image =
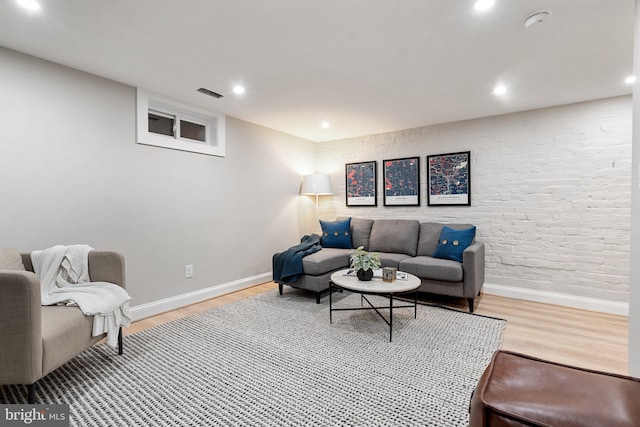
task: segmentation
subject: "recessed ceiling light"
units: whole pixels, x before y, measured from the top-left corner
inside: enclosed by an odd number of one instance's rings
[[[243,86],[239,85],[235,85],[233,88],[233,92],[236,94],[240,95],[245,93],[245,89]]]
[[[330,127],[330,123],[326,121],[324,121],[321,123],[321,127],[326,129]]]
[[[636,77],[634,76],[629,76],[625,79],[625,83],[629,84],[633,84],[636,80]]]
[[[493,93],[497,95],[502,95],[506,94],[507,90],[506,86],[502,85],[498,85],[494,88]]]
[[[33,11],[41,9],[40,8],[40,4],[34,0],[17,0],[18,4],[25,8]]]
[[[485,11],[494,6],[495,0],[477,0],[475,4],[474,3],[474,8],[478,11]]]

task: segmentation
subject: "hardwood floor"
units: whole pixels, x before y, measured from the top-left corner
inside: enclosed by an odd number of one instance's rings
[[[501,349],[519,352],[553,361],[581,367],[626,375],[628,371],[628,319],[624,317],[552,305],[524,301],[483,294],[476,300],[475,313],[508,320]],[[124,333],[127,335],[224,304],[277,288],[276,283],[268,282],[247,289],[215,298],[133,323]],[[461,299],[425,296],[421,298],[426,302],[431,302],[462,310],[467,311],[466,300]],[[315,304],[313,294],[309,292],[309,304]],[[285,287],[285,292],[292,292],[291,288]]]
[[[476,313],[506,319],[507,323],[502,349],[524,353],[541,358],[580,367],[628,375],[628,317],[618,316],[546,304],[536,303],[488,295],[482,295],[476,307]]]

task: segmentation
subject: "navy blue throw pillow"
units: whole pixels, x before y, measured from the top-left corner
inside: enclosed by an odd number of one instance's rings
[[[449,227],[444,226],[441,232],[437,246],[433,254],[433,258],[437,258],[453,260],[459,262],[463,262],[463,251],[472,244],[475,237],[476,227],[474,226],[468,229],[462,230],[455,230]]]
[[[351,218],[347,218],[346,220],[332,222],[320,220],[320,224],[322,229],[322,234],[321,245],[326,248],[340,248],[351,249],[352,245],[350,227]]]

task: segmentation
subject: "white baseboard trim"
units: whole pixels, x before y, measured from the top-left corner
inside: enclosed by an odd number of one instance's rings
[[[245,278],[199,290],[132,307],[130,310],[133,322],[139,320],[183,307],[209,299],[247,288],[252,286],[270,281],[273,278],[271,272]]]
[[[551,304],[617,315],[628,316],[629,310],[629,304],[625,303],[544,291],[489,283],[485,282],[483,286],[483,293],[515,299]],[[261,274],[199,290],[132,307],[130,311],[133,321],[140,320],[203,301],[267,282],[272,279],[272,272]]]
[[[611,301],[593,298],[576,296],[546,291],[535,290],[488,283],[485,282],[483,286],[483,293],[510,298],[563,306],[617,315],[624,316],[628,316],[629,310],[629,303]]]

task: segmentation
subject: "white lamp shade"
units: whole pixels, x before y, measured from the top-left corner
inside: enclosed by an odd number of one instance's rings
[[[312,174],[305,176],[303,182],[301,190],[301,195],[328,195],[333,194],[331,186],[330,177],[325,174]]]

